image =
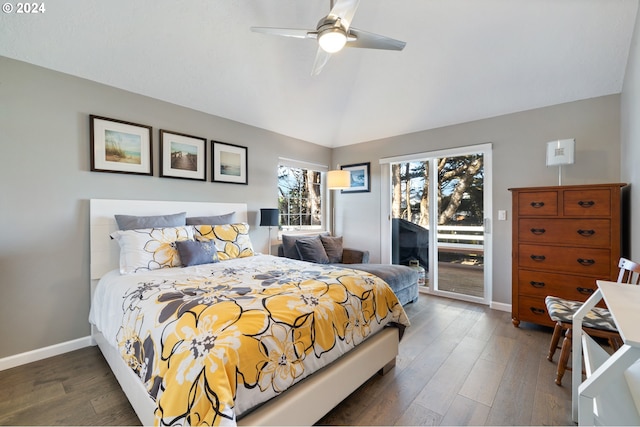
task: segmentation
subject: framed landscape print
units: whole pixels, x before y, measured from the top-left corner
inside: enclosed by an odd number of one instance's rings
[[[90,115],[91,171],[152,175],[153,171],[152,152],[152,127],[114,119]]]
[[[206,138],[202,138],[169,131],[164,130],[160,130],[160,176],[164,177],[188,179],[206,181]]]
[[[341,190],[342,193],[347,193],[370,192],[370,162],[341,166],[341,170],[346,170],[350,172],[350,188]]]
[[[213,148],[212,151],[212,181],[219,182],[242,184],[248,184],[247,169],[248,171],[248,156],[246,147],[214,141],[212,141]]]

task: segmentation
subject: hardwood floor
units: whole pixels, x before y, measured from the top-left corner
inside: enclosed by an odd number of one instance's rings
[[[412,323],[402,340],[396,369],[383,377],[377,375],[321,420],[320,424],[364,425],[573,425],[571,418],[571,388],[570,375],[566,376],[562,388],[554,384],[556,365],[546,360],[552,329],[522,323],[520,328],[513,328],[509,313],[492,310],[484,306],[430,296],[421,295],[418,303],[407,305],[406,309]]]
[[[140,425],[139,421],[97,347],[89,347],[0,372],[0,424],[5,425]]]
[[[326,425],[574,425],[571,419],[571,375],[565,375],[562,388],[554,384],[556,365],[545,360],[552,329],[524,323],[518,329],[512,326],[509,313],[492,310],[487,307],[433,296],[421,295],[418,302],[405,307],[412,323],[401,342],[396,367],[386,375],[373,377],[319,422]],[[138,420],[96,346],[69,353],[0,372],[0,425],[140,425]]]

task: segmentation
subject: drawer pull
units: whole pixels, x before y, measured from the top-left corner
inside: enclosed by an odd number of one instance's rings
[[[542,282],[530,281],[530,285],[535,288],[541,288],[545,287],[545,282]]]
[[[586,295],[590,295],[594,293],[594,289],[589,288],[577,287],[576,290],[580,293]]]
[[[543,261],[547,258],[543,255],[537,255],[534,254],[530,255],[530,258],[535,261]]]
[[[595,205],[595,202],[593,201],[580,201],[579,200],[578,205],[584,208],[589,208]]]
[[[530,311],[535,314],[538,315],[546,314],[544,309],[540,309],[535,307],[530,307]]]
[[[577,232],[579,234],[582,236],[587,237],[593,236],[595,234],[595,230],[588,230],[578,229]]]
[[[530,230],[532,234],[537,235],[541,235],[545,233],[547,231],[543,228],[531,228]]]
[[[529,204],[534,208],[541,208],[546,204],[543,202],[538,202],[534,201]]]
[[[586,266],[590,266],[594,265],[596,261],[593,259],[588,259],[578,258],[577,261],[579,263],[582,265]]]

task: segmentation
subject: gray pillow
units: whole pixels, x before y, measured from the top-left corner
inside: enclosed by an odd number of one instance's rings
[[[175,243],[183,266],[188,266],[219,262],[216,246],[210,241],[197,241],[185,240],[183,241],[176,241]]]
[[[322,264],[329,264],[329,259],[326,253],[319,236],[316,236],[311,238],[298,239],[295,244],[300,256],[300,260]]]
[[[119,229],[124,230],[144,229],[153,228],[174,227],[186,225],[186,212],[183,212],[174,214],[153,216],[114,215]]]
[[[326,236],[321,235],[320,238],[325,251],[328,257],[330,263],[341,263],[343,258],[343,236],[338,237]]]
[[[210,216],[188,217],[186,219],[186,225],[222,225],[235,223],[235,211],[230,213],[221,215]]]
[[[305,239],[312,238],[318,236],[300,235],[282,235],[282,243],[283,255],[288,258],[300,260],[300,256],[297,248],[296,247],[296,241],[301,239]],[[330,235],[326,232],[319,235]]]
[[[300,256],[298,251],[296,247],[296,241],[302,237],[296,236],[282,235],[283,253],[285,257],[299,260]]]

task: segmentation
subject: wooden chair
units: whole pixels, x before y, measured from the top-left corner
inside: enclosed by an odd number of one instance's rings
[[[582,302],[567,300],[552,296],[547,296],[545,301],[550,318],[556,323],[552,337],[547,360],[552,361],[563,331],[565,336],[562,345],[555,383],[559,386],[566,370],[571,370],[566,366],[571,353],[572,337],[572,324],[573,314],[582,306]],[[583,318],[583,330],[591,336],[606,339],[615,352],[623,344],[611,315],[606,308],[595,307]],[[622,257],[617,265],[621,268],[616,282],[636,285],[640,284],[640,265]]]

